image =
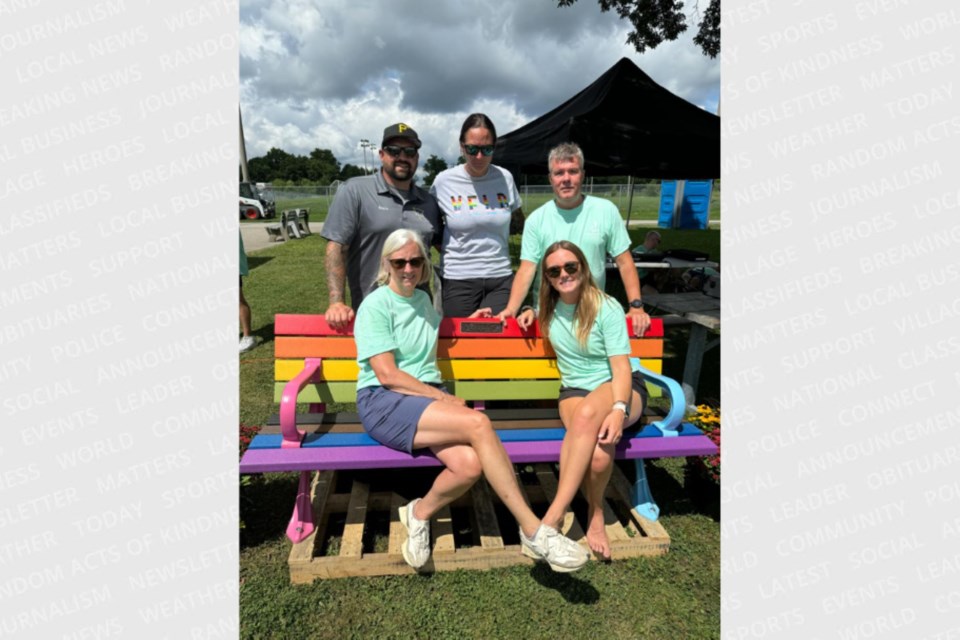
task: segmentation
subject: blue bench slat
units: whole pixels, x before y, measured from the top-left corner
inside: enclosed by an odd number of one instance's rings
[[[326,433],[322,434],[307,434],[300,448],[359,446],[377,446],[381,444],[365,433]],[[547,429],[511,429],[495,430],[502,442],[545,441],[562,440],[567,432],[562,428],[551,428]],[[281,447],[282,434],[265,434],[255,436],[248,449],[277,449]],[[649,438],[662,436],[659,430],[650,425],[645,426],[634,434],[628,429],[626,433],[630,437]],[[680,436],[704,435],[701,431],[690,423],[682,423],[678,432]]]
[[[316,447],[293,449],[250,449],[244,455],[240,463],[240,473],[259,473],[289,471],[304,471],[338,469],[366,469],[440,466],[440,462],[428,451],[419,451],[413,455],[393,450],[383,446],[345,446],[341,447]],[[715,454],[718,449],[706,435],[691,435],[687,437],[656,438],[638,437],[622,440],[617,447],[617,459],[627,459],[669,457]],[[520,464],[559,460],[561,441],[538,441],[533,442],[505,442],[504,446],[513,463]]]

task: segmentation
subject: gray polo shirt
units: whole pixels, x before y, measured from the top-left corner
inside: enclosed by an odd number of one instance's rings
[[[364,297],[374,289],[379,266],[380,255],[386,238],[396,229],[405,228],[419,232],[427,249],[442,238],[441,214],[435,198],[426,191],[414,185],[408,195],[389,186],[382,175],[382,170],[373,175],[351,178],[340,187],[334,198],[321,231],[322,237],[347,246],[347,276],[352,308],[357,310]]]

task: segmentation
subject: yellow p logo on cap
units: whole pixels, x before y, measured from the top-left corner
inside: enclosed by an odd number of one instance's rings
[[[409,127],[403,123],[399,123],[398,126],[399,133],[404,131]]]

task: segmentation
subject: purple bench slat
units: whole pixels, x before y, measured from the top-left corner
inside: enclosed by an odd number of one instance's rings
[[[358,446],[381,446],[378,442],[365,433],[307,433],[300,448]],[[545,441],[562,440],[566,434],[566,430],[562,428],[535,428],[531,429],[496,429],[497,436],[502,442],[521,441]],[[249,446],[253,450],[281,448],[282,434],[261,434],[254,437]],[[629,426],[624,435],[631,438],[657,438],[664,437],[660,430],[649,424],[638,429]],[[687,437],[705,434],[690,423],[682,423],[678,428],[677,433],[679,437]]]
[[[384,447],[358,446],[354,447],[248,450],[240,464],[240,473],[262,473],[266,472],[392,468],[440,466],[440,462],[429,452],[419,453],[413,456]],[[639,438],[623,441],[617,448],[617,459],[628,459],[709,455],[716,452],[716,447],[706,435],[668,438]],[[518,464],[559,460],[561,441],[542,442],[507,442],[504,446],[512,462]]]

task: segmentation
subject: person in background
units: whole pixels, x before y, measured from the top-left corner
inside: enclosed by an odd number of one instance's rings
[[[486,114],[474,113],[467,117],[461,128],[459,142],[465,163],[443,171],[437,175],[429,192],[436,197],[444,218],[443,238],[441,247],[442,291],[443,315],[449,317],[466,317],[481,309],[488,315],[500,313],[507,304],[514,277],[508,248],[509,234],[523,232],[522,202],[511,173],[491,163],[497,137],[494,125]]]
[[[579,246],[586,257],[586,264],[601,291],[605,288],[605,264],[607,254],[614,256],[628,299],[629,313],[636,335],[642,335],[650,325],[650,318],[643,309],[639,281],[633,259],[629,251],[630,239],[617,207],[608,200],[585,195],[581,191],[584,174],[584,158],[581,149],[575,143],[563,143],[552,149],[548,156],[549,179],[555,195],[554,199],[535,210],[526,221],[522,240],[520,261],[507,306],[498,316],[503,320],[509,317],[516,317],[520,326],[525,329],[532,324],[535,316],[533,308],[521,306],[533,284],[533,292],[540,291],[540,278],[537,269],[547,247],[560,240],[568,240]]]
[[[536,517],[527,505],[517,483],[512,465],[486,414],[467,407],[464,400],[448,393],[443,386],[436,358],[440,317],[425,292],[416,287],[430,279],[432,268],[419,233],[402,228],[390,234],[383,245],[376,288],[366,296],[357,313],[354,331],[359,369],[356,405],[363,427],[370,436],[386,446],[409,453],[416,449],[429,448],[444,466],[426,495],[399,508],[399,517],[408,534],[401,548],[407,564],[418,570],[427,562],[431,554],[429,520],[437,511],[465,493],[483,473],[495,493],[520,524],[521,551],[529,557],[546,561],[554,571],[569,572],[579,569],[588,561],[588,551]]]
[[[352,320],[364,297],[375,288],[381,250],[385,240],[394,230],[401,228],[413,229],[420,234],[426,246],[438,245],[441,237],[441,214],[434,197],[413,183],[422,144],[415,130],[405,123],[398,123],[385,128],[379,154],[383,168],[373,175],[351,178],[337,191],[320,234],[327,242],[325,261],[328,289],[328,305],[325,315],[327,322],[335,328],[343,328]],[[351,306],[345,304],[344,282],[349,282]]]
[[[256,346],[256,338],[251,335],[251,310],[249,305],[245,299],[243,292],[243,277],[249,275],[249,270],[247,258],[245,252],[241,232],[239,242],[239,320],[242,335],[239,344],[239,353],[244,353],[252,349]]]
[[[662,240],[660,232],[654,231],[649,231],[646,235],[643,243],[634,249],[633,253],[635,257],[642,256],[642,254],[656,252]],[[657,293],[658,290],[654,282],[654,274],[643,268],[638,268],[638,274],[642,293]]]
[[[625,429],[639,419],[647,399],[646,385],[637,365],[630,362],[631,348],[627,331],[626,317],[619,303],[596,286],[582,250],[570,241],[558,241],[545,249],[541,268],[542,278],[539,293],[539,321],[542,334],[556,353],[561,380],[559,411],[566,433],[561,450],[558,486],[555,498],[542,518],[547,525],[558,526],[582,482],[588,505],[587,539],[591,549],[602,559],[610,559],[610,546],[604,525],[603,496],[611,474],[615,451]]]

